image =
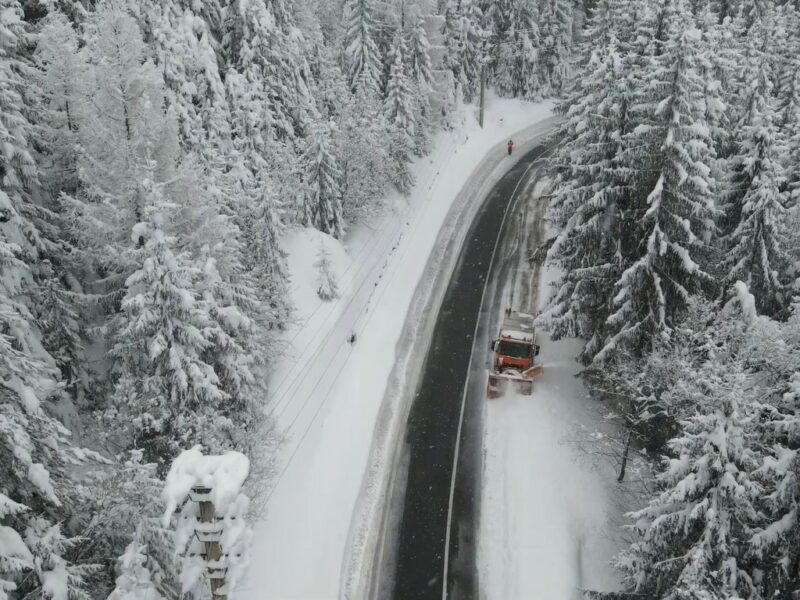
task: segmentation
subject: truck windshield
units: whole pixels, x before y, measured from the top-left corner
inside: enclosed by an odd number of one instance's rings
[[[500,341],[497,345],[496,352],[501,355],[516,358],[526,358],[530,357],[530,346],[524,344],[505,341]]]

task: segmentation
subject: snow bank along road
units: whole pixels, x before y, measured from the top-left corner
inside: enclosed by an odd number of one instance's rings
[[[301,328],[292,333],[285,366],[278,368],[276,388],[269,408],[285,438],[276,460],[277,476],[266,492],[266,508],[256,524],[249,571],[238,592],[244,600],[364,598],[364,581],[368,581],[386,494],[387,473],[396,439],[400,437],[408,411],[404,378],[415,366],[415,340],[427,342],[431,298],[439,298],[439,274],[451,270],[473,215],[489,188],[512,166],[502,146],[510,133],[522,150],[553,127],[550,105],[526,105],[497,100],[488,113],[485,131],[469,124],[457,134],[442,135],[433,156],[420,162],[415,174],[419,183],[403,211],[398,211],[373,231],[363,231],[348,239],[349,253],[332,257],[338,265],[341,300],[316,309],[308,298],[296,304],[309,310],[300,312]],[[314,271],[293,272],[293,289]],[[359,334],[355,346],[345,342],[352,329]],[[305,234],[298,236],[298,246],[308,246]],[[295,249],[289,248],[291,263]]]
[[[402,514],[398,530],[387,528],[380,572],[383,580],[376,588],[377,596],[384,597],[389,589],[397,600],[445,598],[466,599],[477,597],[475,547],[481,456],[481,408],[485,398],[485,351],[491,336],[487,325],[495,319],[478,318],[497,303],[493,298],[508,275],[510,260],[503,260],[509,248],[519,237],[518,201],[527,181],[536,178],[546,146],[540,144],[528,152],[496,183],[473,222],[444,296],[408,421],[405,446],[399,456],[398,478],[405,478],[404,492],[393,511]]]

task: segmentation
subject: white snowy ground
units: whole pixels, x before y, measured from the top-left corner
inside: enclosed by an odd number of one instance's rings
[[[275,367],[267,412],[275,419],[283,441],[277,460],[277,478],[267,487],[263,513],[254,526],[254,540],[248,572],[235,597],[245,600],[300,599],[332,599],[351,594],[369,552],[365,550],[364,525],[380,507],[372,496],[366,506],[363,499],[365,472],[381,468],[383,454],[372,449],[375,429],[398,432],[397,424],[378,423],[390,376],[403,348],[399,342],[412,301],[420,301],[418,290],[424,277],[431,277],[434,249],[459,239],[459,232],[449,225],[471,209],[466,200],[483,194],[512,164],[502,145],[512,133],[519,153],[551,127],[552,104],[546,103],[536,105],[490,97],[483,131],[478,127],[470,107],[462,129],[437,135],[432,153],[413,166],[417,184],[408,199],[392,198],[385,218],[372,229],[363,225],[349,232],[344,246],[314,230],[292,230],[285,239],[292,279],[292,294],[297,310],[297,326],[287,333],[285,359]],[[340,300],[330,303],[319,302],[315,295],[316,270],[312,267],[320,242],[329,250],[339,280]],[[404,411],[390,411],[386,419],[399,420]],[[352,346],[345,341],[354,330],[358,340]],[[351,531],[352,520],[358,521],[356,534]]]
[[[544,367],[544,374],[534,382],[533,396],[522,396],[510,391],[505,397],[486,402],[484,416],[484,457],[478,555],[480,589],[484,598],[562,600],[576,600],[582,597],[581,590],[613,591],[618,589],[618,578],[609,563],[620,548],[609,537],[608,517],[614,510],[611,500],[615,491],[614,466],[589,460],[567,442],[581,426],[596,430],[598,415],[593,409],[582,381],[574,376],[581,366],[574,360],[581,346],[577,340],[551,341],[546,334],[538,333],[537,340],[541,347],[539,357]],[[538,308],[545,302],[556,273],[545,270],[539,283]]]

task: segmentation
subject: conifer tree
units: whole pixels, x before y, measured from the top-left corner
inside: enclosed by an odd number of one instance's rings
[[[212,415],[223,412],[221,405],[227,396],[216,373],[205,357],[210,345],[207,329],[214,325],[193,287],[200,271],[185,253],[175,249],[176,239],[163,230],[169,215],[161,216],[169,209],[161,188],[147,179],[143,183],[144,219],[133,227],[132,238],[140,241],[130,249],[131,262],[140,265],[126,280],[126,295],[122,302],[122,312],[115,321],[115,344],[113,350],[119,375],[115,391],[115,412],[119,417],[133,419],[135,444],[145,450],[145,460],[165,466],[177,450],[192,440],[204,440],[209,447],[220,448]]]
[[[339,295],[338,287],[333,273],[329,254],[321,241],[313,267],[317,270],[317,294],[321,300],[326,302],[337,298]]]
[[[84,57],[80,53],[78,35],[64,15],[55,11],[44,19],[39,35],[35,56],[38,69],[36,80],[38,97],[43,109],[40,123],[45,150],[39,157],[43,172],[54,177],[52,181],[43,182],[56,194],[61,191],[74,194],[78,187],[78,129],[85,124],[84,104],[87,98],[86,81],[88,75]]]
[[[147,547],[141,543],[135,538],[127,547],[124,554],[119,558],[119,575],[116,580],[116,587],[107,600],[161,600],[162,597],[152,582],[152,575],[147,566]]]
[[[507,28],[504,37],[498,42],[499,46],[495,71],[495,81],[499,92],[509,96],[535,100],[546,93],[542,83],[540,62],[542,58],[540,43],[540,31],[538,25],[537,5],[531,2],[517,1],[512,6],[510,24]]]
[[[79,455],[70,444],[68,430],[51,413],[52,405],[59,399],[60,374],[54,360],[41,345],[41,335],[31,307],[35,299],[35,269],[47,246],[34,219],[38,211],[31,198],[31,191],[36,183],[37,171],[29,146],[32,128],[26,116],[25,85],[21,73],[32,73],[24,58],[26,34],[20,4],[14,0],[1,0],[0,5],[0,135],[4,150],[0,155],[0,378],[4,382],[0,389],[0,478],[4,482],[0,497],[1,532],[4,540],[0,555],[0,597],[44,594],[48,580],[63,584],[65,590],[79,598],[86,597],[83,578],[87,570],[70,564],[65,556],[71,541],[52,521],[69,515],[69,499],[76,491],[68,465],[80,462]]]
[[[667,336],[683,309],[690,294],[699,292],[714,280],[704,271],[701,263],[714,228],[713,196],[715,183],[711,177],[711,164],[714,158],[713,144],[705,118],[703,71],[702,37],[698,29],[680,30],[676,25],[686,22],[688,9],[682,4],[666,26],[672,33],[656,63],[654,93],[639,106],[643,124],[631,132],[631,146],[625,151],[629,165],[648,175],[638,177],[635,184],[636,222],[632,245],[623,250],[631,257],[615,287],[615,312],[608,317],[609,339],[597,358],[603,361],[623,346],[635,353],[644,352],[656,336]]]
[[[800,501],[800,452],[797,447],[800,436],[800,415],[798,409],[800,398],[800,373],[797,368],[800,357],[800,305],[794,302],[790,317],[777,336],[768,328],[754,332],[749,349],[764,352],[772,370],[767,394],[760,393],[758,409],[761,417],[755,424],[765,451],[760,464],[754,475],[763,488],[760,505],[767,518],[755,530],[750,543],[752,555],[762,572],[763,597],[790,597],[800,583],[797,574],[787,570],[785,565],[797,564],[800,557],[800,523],[797,518]]]
[[[570,56],[572,45],[573,9],[571,0],[544,0],[540,13],[541,57],[539,61],[539,79],[547,93],[559,94],[569,77],[570,71]]]
[[[304,183],[303,220],[305,225],[314,227],[337,238],[341,238],[344,233],[344,225],[339,184],[341,172],[334,153],[332,137],[335,131],[334,124],[317,122],[310,125],[307,137],[307,146],[304,158],[304,169],[305,179]]]
[[[380,69],[381,59],[375,37],[376,31],[375,10],[373,0],[348,0],[346,5],[347,27],[344,42],[344,56],[347,78],[351,91],[355,91],[359,84],[367,93],[377,95],[381,88],[381,74]]]
[[[387,96],[385,102],[385,112],[389,127],[391,143],[389,152],[394,164],[394,173],[393,182],[401,192],[406,193],[410,190],[413,180],[408,168],[414,146],[415,122],[414,97],[410,79],[407,72],[406,61],[408,54],[402,33],[398,31],[395,37],[394,45],[390,54],[392,61],[389,78],[387,85]]]
[[[342,174],[340,190],[343,214],[348,223],[375,217],[381,205],[381,201],[392,180],[392,166],[389,155],[389,144],[387,140],[389,127],[382,107],[375,98],[359,86],[355,94],[350,97],[344,108],[340,125],[337,129],[336,148]]]
[[[749,574],[748,549],[749,526],[759,519],[756,504],[761,489],[751,476],[758,460],[751,447],[749,423],[751,416],[742,396],[744,388],[742,372],[734,365],[706,364],[682,386],[676,386],[679,394],[694,391],[695,397],[681,401],[700,408],[699,412],[682,422],[683,432],[669,443],[670,454],[657,478],[660,494],[648,507],[633,513],[634,529],[640,536],[619,561],[632,592],[656,599],[753,597],[757,587]]]
[[[561,129],[567,141],[554,163],[563,169],[556,186],[547,217],[559,227],[559,232],[548,251],[547,258],[550,263],[559,266],[564,274],[555,284],[555,291],[538,322],[544,325],[556,339],[566,336],[580,337],[588,341],[582,353],[583,360],[591,360],[604,344],[606,327],[605,322],[611,311],[609,300],[613,295],[613,288],[624,266],[619,250],[629,232],[624,217],[627,205],[630,201],[626,176],[620,161],[624,137],[628,131],[630,118],[624,83],[625,76],[622,58],[618,52],[616,41],[612,38],[608,46],[593,53],[587,76],[579,81],[566,111],[566,120]],[[597,124],[593,127],[583,126],[590,117]]]
[[[308,119],[316,117],[316,110],[310,95],[310,68],[302,51],[303,40],[293,23],[285,22],[288,17],[279,4],[260,0],[246,1],[234,0],[227,9],[224,25],[223,50],[230,70],[235,69],[239,76],[230,81],[226,73],[226,83],[232,110],[246,111],[245,115],[237,115],[234,119],[248,119],[251,128],[261,128],[260,136],[264,141],[273,138],[289,144],[300,141]],[[274,11],[282,12],[280,18]]]
[[[480,65],[483,55],[483,45],[486,35],[482,27],[482,14],[477,4],[472,0],[448,0],[445,11],[443,34],[445,39],[445,47],[444,66],[452,72],[457,88],[451,92],[457,98],[462,95],[465,100],[471,101],[477,89],[480,71]]]
[[[770,98],[772,86],[766,64],[762,62],[758,69],[757,80],[747,101],[748,109],[736,135],[736,154],[728,160],[734,172],[730,187],[725,197],[723,223],[728,249],[723,265],[729,285],[738,280],[744,281],[753,292],[759,310],[769,315],[777,315],[788,301],[784,288],[788,282],[790,261],[786,251],[785,222],[787,218],[782,190],[782,172],[778,158],[783,154],[781,137],[773,121],[773,106]]]
[[[412,85],[412,92],[414,96],[414,145],[415,153],[421,156],[427,153],[429,146],[433,119],[431,99],[434,82],[432,61],[430,55],[430,48],[424,18],[419,14],[410,35],[409,74]]]

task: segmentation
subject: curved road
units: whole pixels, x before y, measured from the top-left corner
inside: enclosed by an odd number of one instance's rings
[[[510,269],[517,264],[522,217],[526,202],[519,203],[538,176],[541,156],[548,150],[543,144],[531,150],[495,185],[473,222],[443,300],[407,425],[404,464],[408,465],[405,493],[396,509],[402,512],[399,528],[394,534],[391,569],[393,597],[399,600],[443,599],[464,600],[479,597],[475,554],[480,491],[481,439],[481,410],[486,382],[486,347],[497,324],[497,305]]]

